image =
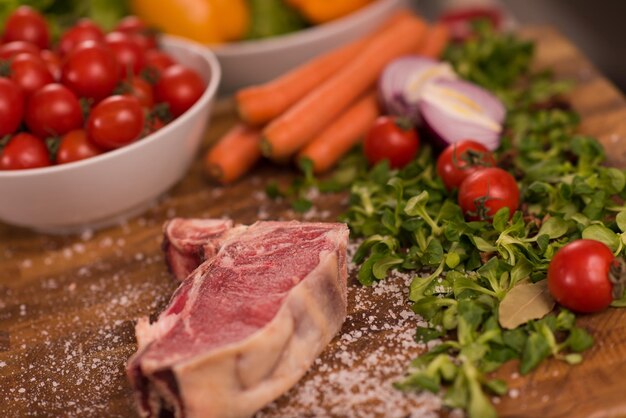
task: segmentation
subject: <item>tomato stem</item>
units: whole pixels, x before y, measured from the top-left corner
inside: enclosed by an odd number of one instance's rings
[[[160,77],[160,75],[159,71],[153,68],[149,67],[142,70],[139,76],[149,83],[152,86],[156,84]]]
[[[49,158],[51,163],[54,163],[56,160],[56,158],[60,144],[60,138],[57,136],[53,136],[45,139],[45,143],[49,153]]]
[[[620,299],[624,296],[624,292],[626,288],[626,261],[621,257],[616,257],[610,267],[608,277],[609,275],[609,280],[613,285],[612,295],[614,300]]]
[[[396,126],[402,130],[403,131],[409,131],[413,129],[413,124],[409,118],[403,117],[396,117],[394,123],[395,121]]]
[[[11,74],[11,59],[6,59],[8,60],[4,60],[0,61],[0,76],[8,78]]]
[[[93,103],[93,99],[88,99],[82,96],[79,100],[81,111],[83,118],[83,120],[87,120],[91,111],[91,107]]]
[[[470,149],[463,150],[459,156],[456,150],[457,145],[455,142],[453,145],[454,148],[451,159],[454,166],[455,167],[462,170],[468,170],[475,167],[490,167],[494,165],[489,162],[490,161],[486,161],[486,157],[487,153],[481,151]],[[462,166],[461,166],[460,162],[466,163]]]
[[[157,103],[149,113],[148,116],[151,120],[157,118],[165,123],[169,123],[173,118],[169,105],[166,103]]]
[[[0,154],[6,145],[7,145],[11,138],[11,136],[12,135],[8,134],[0,138]]]
[[[478,217],[482,221],[488,221],[492,219],[492,217],[489,213],[491,209],[487,206],[487,202],[493,200],[502,200],[499,198],[490,196],[490,184],[488,183],[487,187],[487,191],[485,195],[474,199],[474,205],[476,209],[476,212],[467,212],[470,216],[474,216]]]

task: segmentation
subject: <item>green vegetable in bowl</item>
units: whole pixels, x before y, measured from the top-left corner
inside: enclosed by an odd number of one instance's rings
[[[119,20],[129,13],[127,0],[3,0],[0,4],[0,31],[9,14],[21,5],[28,5],[38,10],[44,14],[50,25],[54,37],[58,37],[62,30],[70,26],[75,23],[78,18],[85,17],[90,18],[106,30],[112,29]]]
[[[307,24],[300,14],[281,0],[248,0],[249,4],[251,21],[249,30],[246,39],[254,39],[265,38],[297,31],[306,27]]]

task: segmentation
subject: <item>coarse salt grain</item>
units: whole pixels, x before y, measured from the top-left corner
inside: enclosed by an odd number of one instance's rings
[[[72,247],[73,250],[77,253],[81,254],[85,252],[85,245],[81,243],[75,243]]]
[[[94,233],[93,230],[89,229],[86,229],[81,232],[80,237],[82,241],[88,241],[92,238]]]
[[[415,327],[424,321],[408,309],[407,292],[412,276],[393,273],[389,278],[375,284],[374,288],[351,284],[349,288],[349,312],[341,333],[322,354],[302,380],[284,396],[257,413],[257,418],[283,418],[299,416],[305,411],[307,416],[324,417],[338,416],[347,417],[436,417],[441,405],[441,399],[432,393],[404,393],[393,388],[392,383],[402,378],[411,360],[427,348],[414,340]],[[388,307],[391,300],[393,306],[380,316],[380,306],[384,303]],[[349,249],[349,260],[358,244],[350,244]],[[376,334],[379,329],[385,329],[384,338]],[[350,262],[349,269],[353,273],[357,267]]]

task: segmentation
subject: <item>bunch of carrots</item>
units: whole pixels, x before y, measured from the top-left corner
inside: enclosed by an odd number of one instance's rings
[[[419,17],[407,11],[400,11],[393,15],[373,33],[318,57],[265,84],[241,89],[235,96],[237,108],[241,121],[223,136],[207,153],[204,160],[206,171],[211,178],[223,184],[235,181],[251,169],[264,156],[278,162],[306,158],[311,159],[316,175],[325,172],[362,139],[380,113],[376,93],[376,82],[387,64],[400,56],[414,54],[437,57],[441,54],[449,38],[448,28],[440,24],[428,25]]]

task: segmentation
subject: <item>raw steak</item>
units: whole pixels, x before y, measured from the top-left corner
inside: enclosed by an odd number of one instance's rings
[[[163,250],[168,267],[177,280],[183,280],[197,267],[205,260],[214,256],[227,232],[233,227],[233,222],[229,220],[217,219],[189,219],[175,218],[165,223],[164,230]]]
[[[158,417],[167,410],[177,417],[246,417],[280,395],[296,383],[340,328],[346,316],[346,252],[348,229],[344,224],[294,222],[257,222],[249,227],[241,226],[230,229],[217,254],[200,265],[176,290],[168,306],[152,325],[147,318],[140,319],[136,328],[138,350],[129,361],[127,368],[128,377],[135,390],[140,414],[149,417]]]

